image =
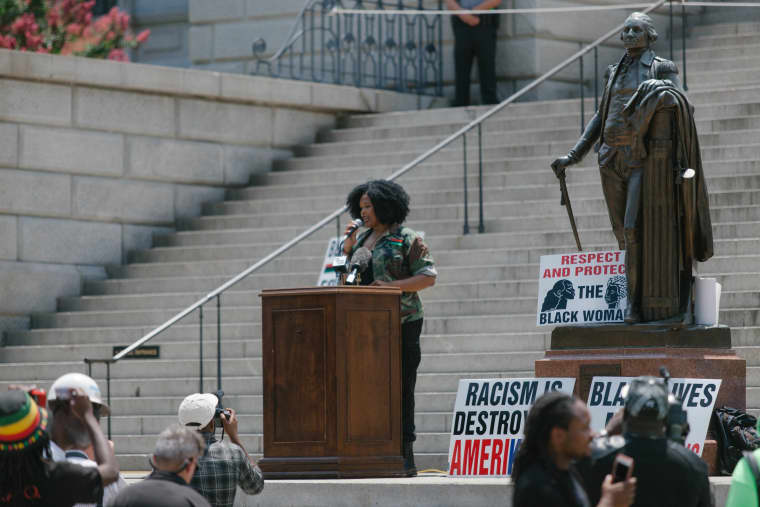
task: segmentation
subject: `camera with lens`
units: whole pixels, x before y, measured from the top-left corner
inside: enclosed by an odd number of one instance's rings
[[[683,445],[690,431],[690,427],[687,418],[687,414],[682,405],[682,401],[669,392],[668,395],[668,409],[665,421],[665,432],[668,439]],[[664,378],[666,387],[669,385],[670,377],[669,371],[664,366],[660,368],[660,375]]]
[[[229,409],[225,409],[223,406],[222,401],[224,395],[224,391],[220,389],[216,392],[216,396],[218,399],[218,403],[215,409],[214,419],[221,422],[222,418],[220,417],[223,415],[225,416],[225,420],[228,420],[232,413]]]

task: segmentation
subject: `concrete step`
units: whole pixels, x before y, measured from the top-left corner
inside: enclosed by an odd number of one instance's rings
[[[535,204],[530,206],[538,215],[525,214],[518,216],[503,213],[509,208],[519,208],[520,202],[484,203],[485,230],[491,232],[502,232],[527,230],[537,225],[542,228],[559,220],[564,220],[566,213],[556,200],[546,200],[543,205]],[[260,217],[252,217],[250,221],[248,215],[236,215],[231,217],[207,217],[200,230],[194,226],[192,230],[156,237],[155,246],[199,244],[203,242],[207,231],[233,231],[259,229]],[[411,212],[407,225],[418,231],[422,231],[431,236],[448,234],[462,229],[464,209],[462,205],[417,207]],[[760,217],[760,210],[755,206],[711,206],[711,215],[713,223],[759,221]],[[608,215],[602,199],[598,199],[594,206],[584,206],[584,213],[575,212],[575,216],[580,228],[594,228],[602,226],[601,220],[608,224]],[[315,223],[323,217],[316,215],[304,217],[298,215],[281,215],[283,223],[280,228],[293,228],[294,234],[302,232],[304,224]],[[478,202],[469,201],[468,208],[470,224],[476,223],[479,215]],[[338,228],[329,225],[324,228],[324,238],[338,234]],[[340,229],[341,234],[348,217],[344,215]],[[267,228],[271,231],[278,228]]]
[[[443,139],[442,135],[432,135],[420,127],[416,135],[403,138],[340,142],[330,142],[315,144],[302,148],[299,154],[300,158],[322,157],[340,155],[344,156],[355,155],[384,154],[388,152],[388,143],[393,143],[394,151],[420,153]],[[534,145],[541,145],[549,142],[564,141],[575,142],[578,137],[578,125],[572,125],[562,129],[554,128],[534,130],[522,130],[514,132],[496,130],[489,124],[482,137],[482,148]],[[713,133],[700,131],[700,145],[704,147],[714,145],[754,143],[758,138],[758,132],[743,131]],[[696,73],[694,78],[703,82],[719,78],[728,72],[719,72],[703,76]],[[740,69],[732,72],[745,74],[751,77],[757,76],[760,82],[760,68],[757,69]],[[461,153],[463,148],[461,141],[444,148],[444,151],[454,151]],[[478,140],[476,136],[471,139],[472,156],[477,157]],[[336,184],[333,180],[330,184]]]
[[[132,254],[131,258],[138,262],[145,262],[151,259],[166,260],[160,257],[152,257],[146,252],[171,251],[175,248],[182,248],[250,244],[260,243],[261,251],[270,251],[276,249],[275,242],[270,245],[264,242],[286,241],[302,232],[303,225],[291,227],[205,230],[201,231],[185,231],[157,238],[157,245],[154,249]],[[756,215],[760,221],[760,213],[756,207],[748,206],[740,209],[716,207],[711,214],[713,224],[716,228],[714,234],[719,238],[737,237],[760,237],[757,221],[749,221]],[[529,231],[553,231],[558,229],[558,222],[565,220],[556,203],[546,213],[536,216],[487,218],[484,229],[490,233],[519,233]],[[428,220],[422,221],[410,220],[406,225],[418,231],[423,231],[430,246],[436,249],[455,246],[455,241],[445,238],[463,226],[462,218],[449,220]],[[309,241],[302,242],[303,247],[295,247],[289,251],[291,255],[303,255],[318,251],[320,243],[326,246],[329,239],[335,237],[336,231],[326,227],[312,235]],[[591,230],[609,227],[609,218],[607,213],[601,210],[594,214],[576,214],[575,218],[579,230]],[[260,250],[252,250],[251,255],[256,254]]]
[[[228,199],[233,200],[249,200],[327,196],[334,196],[336,202],[356,185],[352,184],[337,184],[331,183],[306,183],[258,186],[228,192]],[[550,171],[534,172],[536,177],[523,180],[520,173],[484,174],[483,187],[489,190],[504,190],[508,199],[512,195],[506,190],[512,187],[523,188],[539,185],[556,192],[556,179]],[[421,173],[403,181],[404,188],[416,202],[416,196],[432,191],[460,192],[463,187],[463,177],[452,175],[448,177],[432,176]],[[757,176],[752,174],[741,175],[735,174],[708,174],[708,179],[711,189],[721,190],[732,184],[741,185],[746,181],[752,186],[744,188],[757,188]],[[713,135],[717,137],[725,136],[726,143],[731,139],[741,142],[751,142],[760,137],[760,131],[741,131]],[[599,183],[598,173],[593,177],[591,171],[579,170],[580,182],[573,178],[572,183],[589,182]],[[468,180],[472,190],[477,190],[477,165],[474,166],[472,177]],[[750,154],[753,145],[736,145],[737,149]],[[702,144],[702,151],[718,150],[723,148],[709,148]],[[760,146],[755,146],[756,150],[760,153]]]
[[[284,159],[275,162],[276,170],[305,169],[323,169],[341,167],[395,165],[399,168],[412,161],[425,151],[426,147],[411,151],[397,151],[382,154],[378,153],[344,155],[336,154],[314,157]],[[484,160],[518,157],[546,157],[551,160],[564,153],[574,144],[574,139],[569,138],[538,144],[526,144],[494,146],[483,146],[482,155]],[[756,144],[735,145],[729,146],[702,146],[703,160],[717,160],[755,157],[760,149]],[[426,159],[427,163],[459,162],[463,160],[463,151],[461,143],[457,145],[441,150]],[[738,110],[743,115],[757,115],[760,111],[760,102],[750,104],[730,104],[707,106],[720,112]],[[245,199],[248,192],[255,192],[256,187],[247,187],[240,189],[231,189],[226,192],[227,199]],[[478,159],[477,145],[468,147],[468,159],[475,163]],[[760,100],[760,88],[752,92],[757,94],[757,99]],[[699,116],[699,118],[708,119],[709,115]],[[716,118],[726,117],[715,114]]]
[[[258,186],[265,185],[307,185],[311,184],[326,185],[326,182],[333,182],[369,179],[386,176],[390,171],[390,166],[382,167],[335,168],[276,171],[266,173],[255,179],[254,184]],[[555,184],[553,173],[549,171],[544,158],[540,159],[525,159],[522,164],[511,163],[501,160],[483,160],[483,186],[497,185],[502,187],[504,181],[514,182],[519,179],[523,184],[538,183]],[[424,183],[423,190],[433,183],[438,188],[462,187],[463,175],[463,164],[460,160],[440,164],[436,169],[436,174],[432,176],[420,166],[421,174],[413,171],[399,180],[405,187],[413,188]],[[715,138],[721,137],[726,142],[737,138],[749,143],[753,142],[760,126],[760,117],[746,117],[745,119],[723,120],[715,120],[716,128],[724,128],[715,134],[702,134],[700,139],[708,141],[707,145],[715,144]],[[739,161],[727,161],[717,160],[704,162],[707,177],[722,175],[746,173],[757,169],[755,159],[748,159],[744,162],[752,162],[749,170]],[[573,174],[587,171],[598,179],[598,167],[594,156],[589,155],[581,164],[572,168]],[[468,185],[473,189],[477,188],[479,164],[478,158],[468,160]],[[262,225],[278,225],[266,217],[262,217]],[[704,122],[708,125],[714,122]]]
[[[212,287],[218,287],[228,280],[223,277],[197,277],[191,278],[144,279],[132,279],[112,280],[112,282],[122,281],[124,284],[106,283],[87,289],[89,295],[133,296],[148,294],[192,293],[201,294],[209,292]],[[467,297],[490,297],[500,292],[506,296],[528,295],[535,294],[535,277],[522,279],[516,278],[485,281],[481,282],[465,281],[452,282],[440,281],[433,287],[425,291],[424,300],[431,301],[440,298],[449,299],[460,296]],[[760,275],[753,273],[742,273],[737,275],[727,274],[718,274],[725,290],[746,290],[760,285]],[[253,275],[235,287],[240,290],[254,290],[272,287],[272,281],[261,275]],[[314,282],[314,273],[303,274],[301,280],[296,280],[287,286],[293,287],[306,286]],[[534,274],[539,267],[535,265],[528,269]],[[209,287],[206,291],[197,290],[198,286]]]
[[[34,345],[64,345],[102,343],[124,346],[128,346],[150,332],[154,327],[143,325],[133,325],[118,327],[61,328],[41,328],[26,330],[10,330],[6,332],[5,337],[6,345],[11,346]],[[199,340],[200,328],[197,324],[187,324],[183,320],[156,336],[149,344],[162,346],[167,343],[176,342],[191,342]],[[224,322],[221,327],[223,339],[228,340],[252,339],[261,336],[261,323],[234,323]],[[206,322],[203,327],[204,340],[216,341],[217,325]]]
[[[692,40],[687,43],[687,48],[695,49],[696,48],[704,48],[708,47],[712,48],[742,46],[755,46],[760,45],[760,36],[756,33],[748,33],[745,32],[736,34],[719,34],[707,36],[701,36]]]
[[[331,208],[336,209],[340,198],[336,195],[331,196],[305,197],[293,197],[287,200],[262,198],[254,200],[246,200],[234,206],[230,203],[225,203],[225,209],[231,209],[235,213],[256,213],[261,211],[276,212],[294,212],[300,207]],[[484,204],[497,202],[556,201],[559,189],[555,186],[543,185],[515,185],[502,188],[484,188],[483,193]],[[751,201],[746,201],[740,196],[736,196],[737,202],[720,202],[721,193],[730,190],[738,190],[754,193],[758,192],[757,182],[759,176],[720,176],[710,180],[708,189],[712,205],[728,205],[755,204],[750,200],[755,196],[744,196]],[[461,188],[449,190],[417,192],[411,195],[412,206],[451,205],[462,205],[464,195]],[[575,200],[587,198],[602,199],[601,186],[600,181],[574,183],[571,170],[568,179],[568,190],[573,200],[573,209],[575,210]],[[477,203],[477,193],[473,188],[470,197]],[[330,224],[327,228],[334,231],[334,224]],[[729,148],[719,148],[729,153]],[[760,146],[752,149],[757,149],[760,157]]]
[[[362,128],[393,127],[397,128],[424,125],[432,125],[446,123],[457,123],[462,126],[490,111],[490,106],[475,106],[464,108],[442,108],[420,111],[398,112],[349,116],[339,123],[339,129]],[[488,121],[495,121],[505,117],[530,117],[537,119],[547,115],[564,114],[577,114],[580,110],[580,102],[577,98],[564,100],[512,103],[494,116]],[[687,57],[687,66],[689,61],[742,57],[757,55],[758,45],[752,46],[733,46],[697,48],[689,50]],[[710,100],[705,98],[708,94],[726,99],[725,87],[713,87],[688,94],[699,105],[709,104]],[[586,111],[592,111],[594,98],[590,97],[584,106]],[[600,63],[601,70],[604,63]]]

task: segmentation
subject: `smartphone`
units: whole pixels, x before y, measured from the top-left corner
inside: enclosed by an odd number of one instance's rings
[[[612,471],[613,479],[613,483],[625,481],[627,479],[631,476],[633,465],[633,458],[623,454],[618,454],[614,461]]]

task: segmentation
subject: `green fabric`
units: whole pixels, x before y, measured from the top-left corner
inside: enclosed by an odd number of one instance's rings
[[[389,282],[421,274],[436,277],[437,273],[434,261],[427,246],[418,233],[407,227],[393,226],[377,240],[372,252],[373,279]],[[401,298],[401,324],[423,318],[423,308],[421,300],[417,292],[403,292]],[[352,254],[362,245],[371,232],[370,228],[359,236],[352,250]]]
[[[730,490],[727,498],[726,507],[758,507],[758,496],[755,479],[749,466],[746,459],[742,458],[735,468],[732,477]],[[755,457],[760,461],[760,449],[753,451]]]

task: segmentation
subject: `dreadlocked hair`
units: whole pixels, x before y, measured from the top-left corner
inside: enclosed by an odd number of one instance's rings
[[[525,434],[514,461],[511,478],[513,483],[516,483],[522,473],[530,467],[533,463],[547,459],[549,455],[548,448],[551,430],[555,427],[568,428],[572,419],[576,417],[573,409],[576,399],[564,393],[555,391],[546,394],[537,399],[526,418]]]
[[[402,186],[389,180],[373,180],[357,186],[349,193],[346,202],[351,216],[356,219],[361,217],[360,199],[365,194],[369,197],[373,207],[375,215],[380,223],[387,225],[402,224],[405,220],[409,212],[409,196]]]
[[[47,472],[43,458],[43,452],[49,448],[49,438],[46,432],[41,437],[35,445],[22,451],[12,452],[0,452],[0,498],[4,498],[9,494],[21,494],[27,486],[41,484],[46,478]]]

